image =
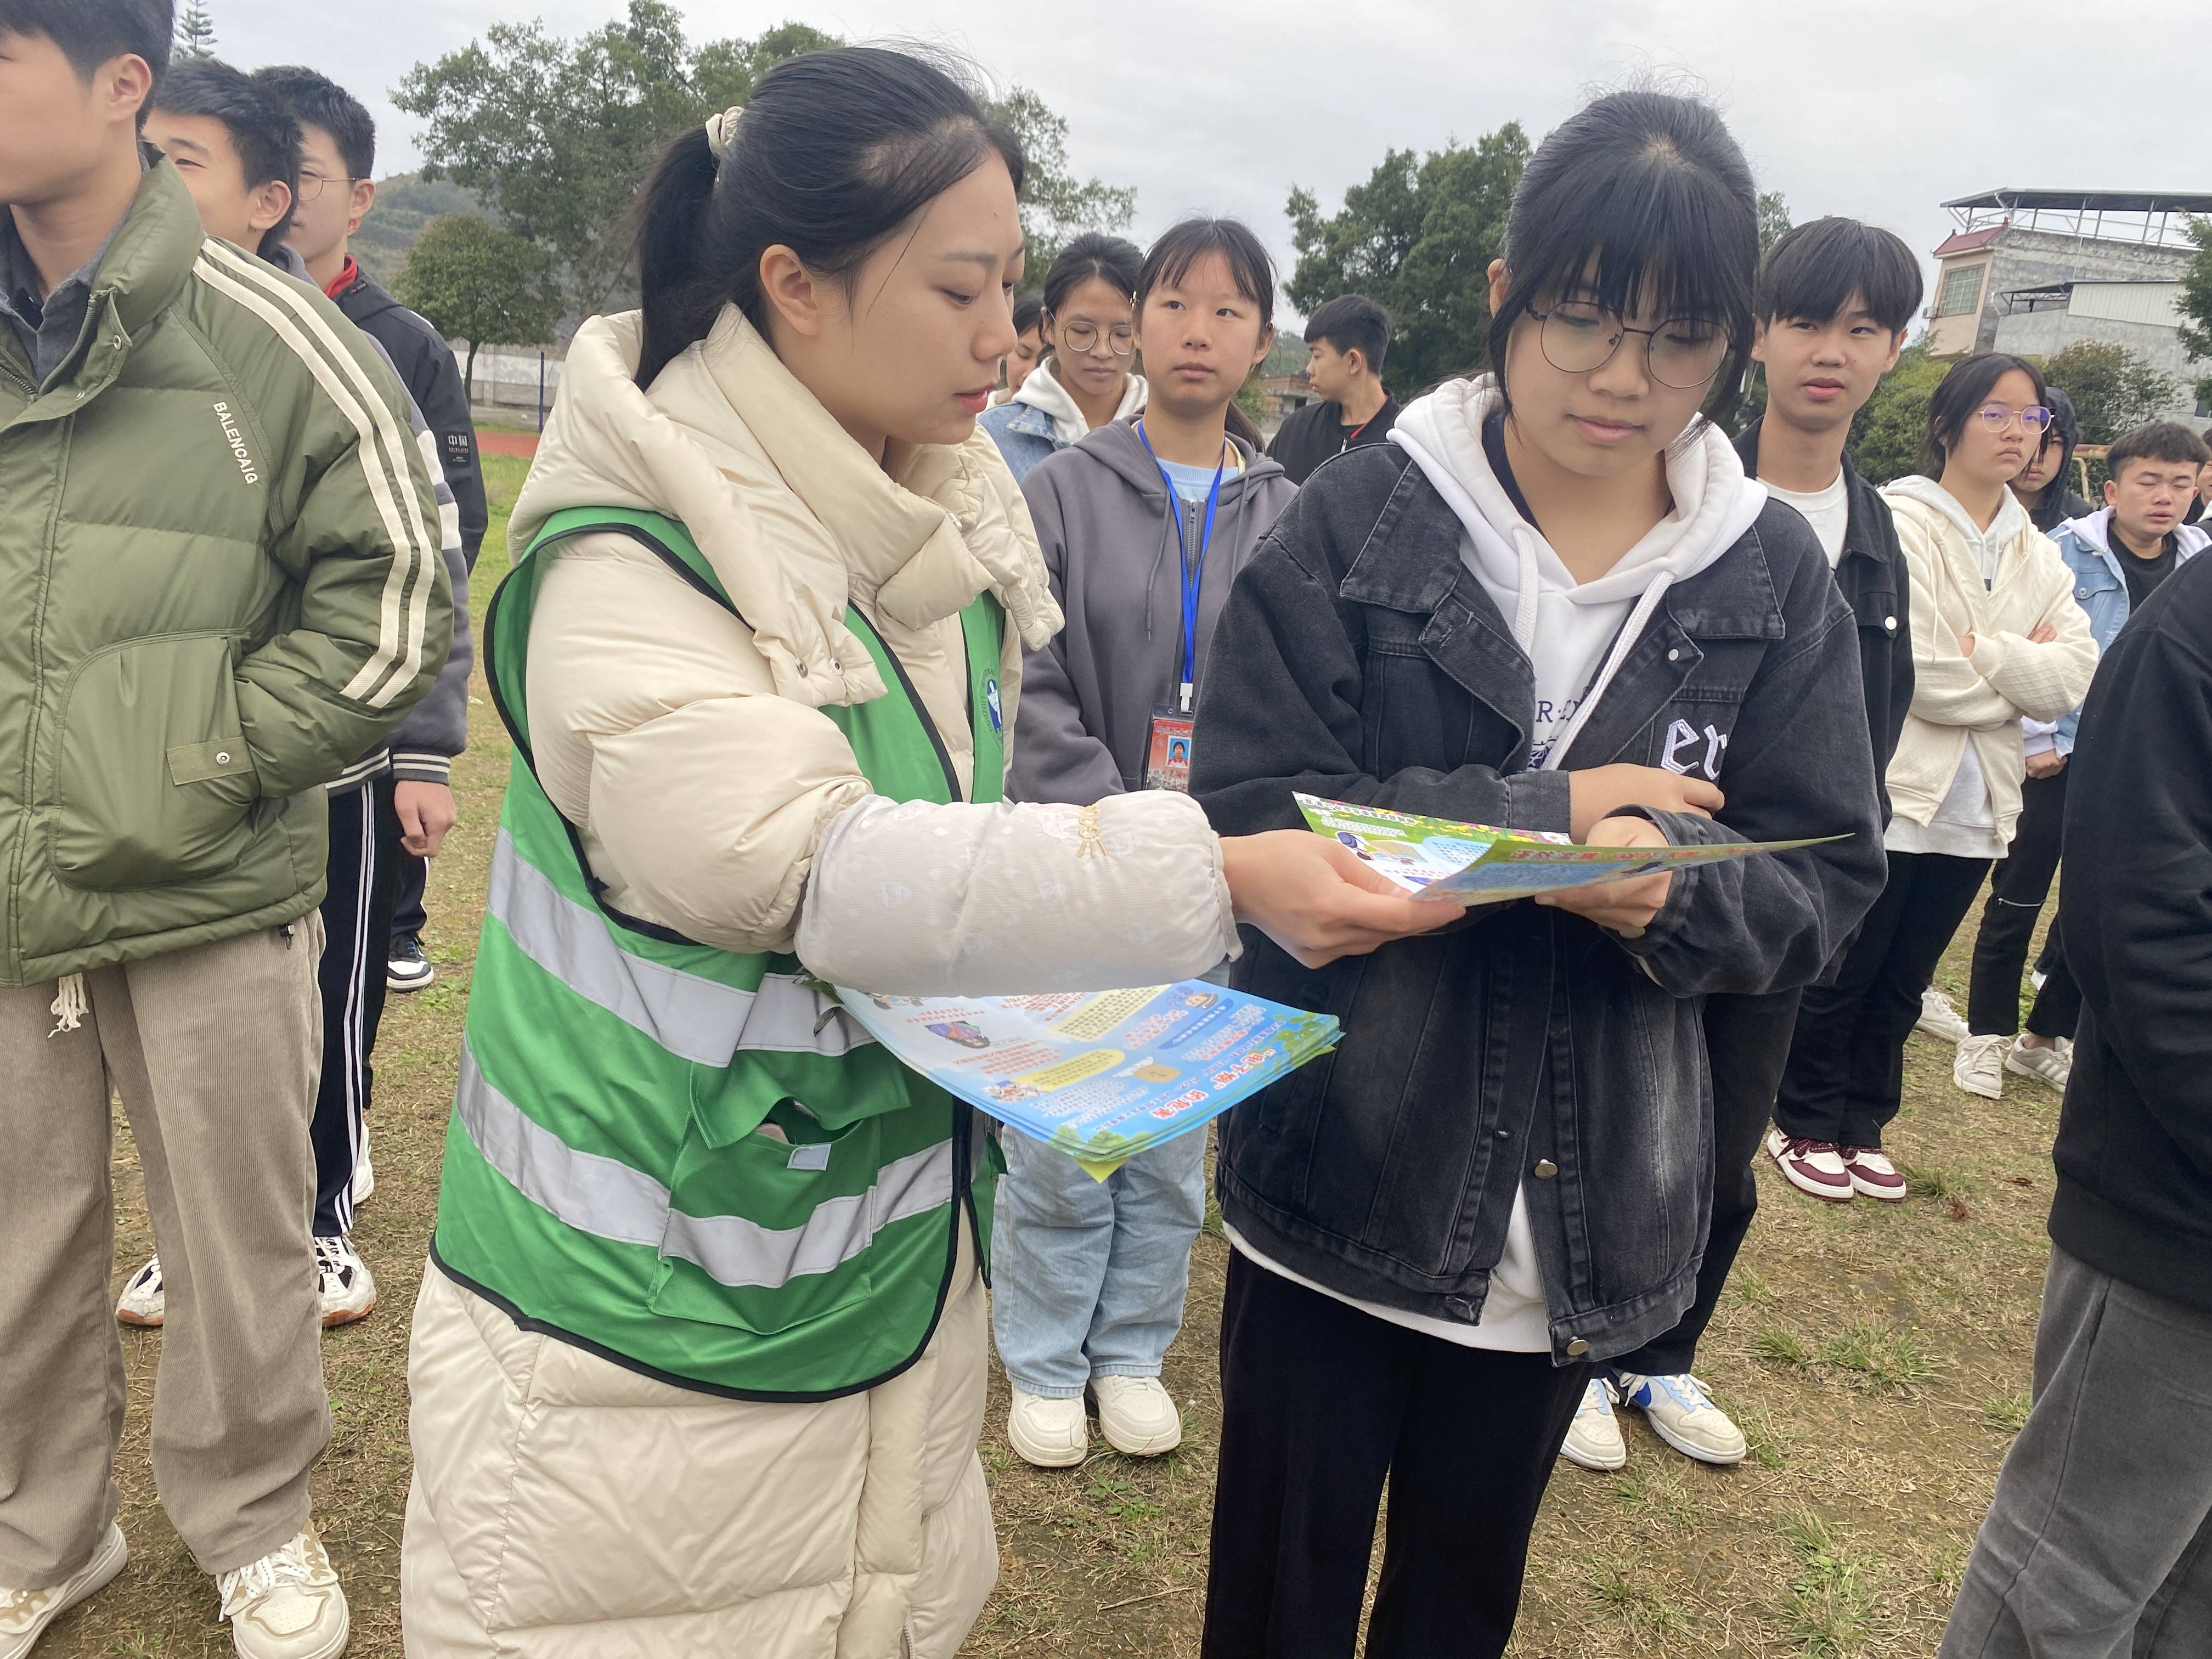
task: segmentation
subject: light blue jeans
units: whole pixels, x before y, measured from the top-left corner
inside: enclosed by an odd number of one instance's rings
[[[997,1347],[1010,1382],[1028,1393],[1048,1398],[1079,1398],[1094,1376],[1156,1376],[1182,1321],[1192,1247],[1205,1218],[1205,1132],[1195,1130],[1132,1158],[1103,1182],[1095,1180],[1070,1157],[1009,1127],[1001,1137],[1009,1170],[999,1184],[993,1251],[993,1324]]]

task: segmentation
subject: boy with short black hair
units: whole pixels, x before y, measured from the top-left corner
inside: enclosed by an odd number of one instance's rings
[[[1809,522],[1856,617],[1860,660],[1882,822],[1890,815],[1880,781],[1898,740],[1913,689],[1906,566],[1886,502],[1853,469],[1844,450],[1853,417],[1897,360],[1923,293],[1917,258],[1893,233],[1844,218],[1825,218],[1793,228],[1767,252],[1759,279],[1753,356],[1765,366],[1769,396],[1765,413],[1736,442],[1746,471]],[[1672,1447],[1700,1462],[1732,1464],[1746,1455],[1746,1439],[1692,1374],[1695,1353],[1758,1205],[1752,1169],[1784,1073],[1800,1003],[1822,994],[1820,987],[1763,996],[1715,995],[1706,999],[1703,1022],[1714,1096],[1714,1197],[1710,1233],[1692,1306],[1674,1330],[1616,1363],[1609,1385],[1614,1397],[1644,1410],[1655,1431]],[[1627,1454],[1617,1422],[1594,1398],[1577,1416],[1562,1450],[1586,1468],[1620,1468]]]
[[[434,757],[435,781],[412,787],[443,803],[443,823],[451,823],[450,793],[443,780],[465,736],[466,681],[472,658],[465,617],[466,580],[453,495],[443,477],[434,442],[410,396],[409,425],[434,481],[442,562],[457,602],[453,641],[436,684],[387,741],[380,743],[331,781],[327,883],[320,910],[327,940],[318,969],[324,1008],[324,1057],[312,1130],[318,1180],[313,1218],[318,1286],[325,1328],[365,1318],[375,1305],[375,1279],[351,1243],[355,1203],[369,1190],[366,1116],[373,1088],[373,1056],[384,1004],[393,896],[405,831],[398,814],[396,752]],[[179,64],[162,86],[145,131],[179,166],[208,233],[239,245],[256,234],[267,263],[305,283],[310,279],[301,254],[280,238],[289,228],[302,173],[301,127],[268,86],[216,59]],[[166,1283],[158,1253],[131,1277],[118,1302],[117,1318],[127,1324],[150,1328],[165,1322]],[[373,336],[367,343],[389,366],[392,358]]]
[[[107,1310],[112,1232],[110,1091],[131,1118],[156,1243],[178,1270],[152,1413],[152,1460],[163,1506],[200,1568],[214,1576],[242,1659],[338,1653],[349,1631],[344,1595],[310,1523],[309,1472],[329,1439],[312,1245],[302,1224],[314,1180],[307,1131],[320,1061],[316,980],[326,811],[320,787],[386,733],[425,692],[449,642],[450,608],[428,471],[407,434],[399,384],[327,302],[206,234],[175,165],[138,137],[142,117],[167,62],[172,12],[166,0],[0,0],[0,1656],[15,1659],[125,1565],[112,1465],[125,1418],[124,1361]]]
[[[2022,1033],[2019,1012],[2020,982],[2034,929],[2058,866],[2070,767],[2080,716],[2078,708],[2051,726],[2033,726],[2027,738],[2027,769],[2015,839],[1995,870],[1974,949],[1966,1037],[1960,1039],[1953,1074],[1957,1087],[1985,1097],[2000,1098],[2006,1072],[2037,1079],[2063,1093],[2069,1077],[2071,1043],[2081,1012],[2081,994],[2056,924],[2046,940],[2035,998]],[[2122,435],[2106,453],[2106,507],[2060,526],[2052,533],[2101,654],[2131,615],[2179,565],[2212,544],[2212,535],[2185,520],[2199,475],[2212,453],[2196,434],[2179,422],[2154,421]]]
[[[489,520],[470,402],[452,350],[440,331],[361,271],[348,243],[374,203],[374,121],[367,108],[343,87],[305,65],[276,65],[256,70],[252,79],[296,119],[301,131],[301,182],[288,238],[314,281],[348,317],[383,345],[434,436],[440,461],[459,507],[462,566],[471,572]],[[456,816],[450,786],[451,754],[440,746],[410,742],[404,731],[393,750],[394,803],[401,827],[385,981],[389,990],[408,992],[426,988],[436,975],[422,947],[427,860],[435,856]]]
[[[1310,316],[1304,331],[1309,350],[1308,373],[1318,399],[1289,415],[1267,452],[1299,484],[1325,459],[1357,445],[1386,441],[1400,407],[1384,386],[1380,374],[1391,334],[1389,318],[1381,307],[1364,295],[1345,295],[1324,303]]]

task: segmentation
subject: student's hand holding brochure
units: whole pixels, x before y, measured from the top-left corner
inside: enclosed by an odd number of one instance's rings
[[[1510,830],[1413,815],[1300,794],[1294,797],[1309,823],[1422,900],[1449,901],[1465,906],[1503,902],[1664,872],[1694,866],[1813,845],[1831,836],[1780,842],[1622,847],[1577,845],[1563,834]]]

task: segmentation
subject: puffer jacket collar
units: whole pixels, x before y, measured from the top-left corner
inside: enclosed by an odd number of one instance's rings
[[[45,393],[23,411],[22,419],[74,412],[118,375],[133,341],[148,331],[179,297],[206,237],[195,206],[173,163],[156,148],[141,142],[146,167],[130,209],[106,249],[96,273],[78,343]]]
[[[983,591],[993,592],[1032,649],[1061,624],[1033,532],[990,438],[978,431],[960,446],[892,446],[884,465],[875,464],[793,375],[735,307],[727,307],[708,337],[673,360],[646,392],[634,385],[642,324],[638,313],[588,319],[572,341],[559,398],[514,518],[520,546],[554,513],[570,507],[610,506],[661,512],[686,524],[771,665],[779,694],[815,706],[866,701],[885,691],[866,650],[842,622],[848,599],[860,600],[904,627],[922,628],[955,614]]]

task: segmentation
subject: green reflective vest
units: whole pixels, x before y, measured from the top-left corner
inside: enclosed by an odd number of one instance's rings
[[[580,835],[553,805],[535,775],[524,692],[530,620],[550,544],[605,530],[630,535],[735,615],[729,598],[682,526],[656,514],[577,508],[550,518],[494,596],[484,633],[486,678],[514,746],[471,988],[433,1247],[440,1266],[519,1320],[678,1384],[753,1400],[817,1400],[875,1386],[912,1362],[928,1342],[949,1288],[965,1207],[986,1257],[997,1146],[975,1133],[970,1109],[893,1060],[788,956],[724,951],[611,909],[585,863]],[[873,656],[888,695],[854,707],[828,707],[876,793],[896,800],[960,799],[949,755],[902,668],[854,605],[844,620]],[[1004,615],[988,594],[963,611],[975,753],[972,799],[1001,799],[1004,766],[998,683]]]

